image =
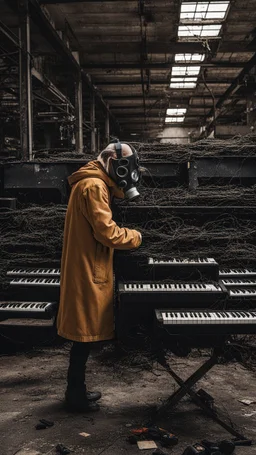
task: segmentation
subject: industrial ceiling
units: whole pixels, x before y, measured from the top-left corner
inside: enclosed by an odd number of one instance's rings
[[[138,136],[142,138],[155,137],[167,126],[186,126],[192,129],[210,130],[215,123],[243,123],[246,118],[246,101],[255,81],[255,75],[251,73],[255,63],[256,40],[255,36],[256,10],[254,0],[216,0],[212,1],[162,0],[100,0],[89,1],[59,0],[32,0],[33,8],[41,8],[45,17],[58,32],[60,37],[68,37],[66,44],[70,52],[76,51],[84,75],[104,101],[120,126],[122,134],[127,139]],[[56,48],[35,19],[31,34],[33,55],[37,66],[40,56],[54,54]],[[0,0],[1,20],[14,31],[17,26],[13,12],[13,4],[18,2]],[[89,101],[87,86],[84,86],[84,101],[85,123],[89,123],[91,119],[86,119]],[[63,86],[65,81],[60,74],[51,78]],[[104,115],[99,114],[99,121],[104,122]],[[62,72],[61,66],[56,66],[56,72]]]

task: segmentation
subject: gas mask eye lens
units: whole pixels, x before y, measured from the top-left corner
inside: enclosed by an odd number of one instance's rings
[[[118,162],[119,165],[122,166],[127,166],[129,164],[129,160],[128,160],[125,158],[121,158]]]
[[[137,170],[133,170],[131,174],[131,177],[134,182],[138,182],[139,178],[139,174]]]
[[[116,171],[117,176],[121,178],[123,178],[127,176],[128,174],[128,170],[127,168],[123,166],[119,166]]]

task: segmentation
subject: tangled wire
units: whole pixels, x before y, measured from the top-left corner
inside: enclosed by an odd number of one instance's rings
[[[32,206],[18,210],[0,209],[0,235],[1,239],[0,246],[0,283],[4,288],[7,284],[6,273],[8,269],[18,265],[31,266],[47,264],[47,263],[59,265],[61,256],[64,222],[66,210],[66,206],[52,204],[49,206]]]
[[[153,160],[160,161],[176,162],[178,163],[190,161],[194,158],[199,157],[215,156],[216,157],[232,156],[247,157],[256,157],[256,134],[249,134],[244,136],[236,136],[228,140],[212,139],[208,138],[194,143],[184,144],[156,143],[138,143],[134,142],[133,145],[138,149],[140,156],[143,161]]]
[[[172,257],[180,258],[189,257],[213,257],[222,265],[239,265],[252,264],[256,262],[256,220],[243,217],[241,219],[227,214],[223,214],[213,221],[200,221],[196,218],[191,217],[186,219],[165,213],[164,208],[160,216],[153,220],[150,213],[143,221],[127,224],[131,228],[135,228],[141,231],[143,236],[143,244],[138,250],[122,253],[137,258],[148,257],[168,259]],[[1,238],[0,251],[0,279],[2,283],[6,283],[6,272],[8,268],[21,265],[30,266],[60,263],[66,205],[51,205],[49,206],[32,206],[18,210],[1,209],[0,214],[0,234]]]
[[[199,223],[191,218],[185,219],[162,213],[162,217],[155,220],[150,220],[130,225],[131,228],[137,229],[142,233],[143,239],[143,243],[139,249],[128,252],[118,253],[121,254],[140,258],[145,257],[151,257],[157,259],[169,259],[174,257],[178,259],[201,257],[213,257],[220,265],[239,266],[256,263],[256,221],[251,219],[239,219],[233,216],[224,214],[212,221]]]
[[[125,200],[121,200],[116,203],[120,206],[129,206],[134,207],[139,205],[142,206],[219,206],[256,206],[256,185],[249,187],[240,187],[233,185],[227,185],[223,186],[215,185],[210,185],[199,187],[193,192],[184,187],[166,188],[153,188],[141,185],[139,188],[140,197],[134,202]]]
[[[81,153],[75,152],[77,151],[58,149],[42,149],[44,150],[39,150],[34,152],[34,157],[33,161],[40,162],[67,162],[75,160],[79,160],[82,163],[92,160],[93,160],[97,157],[91,154]]]

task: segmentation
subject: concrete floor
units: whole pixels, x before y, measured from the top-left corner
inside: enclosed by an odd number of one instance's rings
[[[133,455],[141,453],[138,448],[125,442],[129,431],[129,425],[141,424],[147,420],[151,407],[167,397],[176,387],[174,381],[157,364],[152,371],[142,370],[138,367],[126,369],[117,364],[107,365],[98,353],[94,353],[88,364],[88,388],[102,391],[101,409],[99,413],[89,415],[69,414],[63,406],[63,396],[65,388],[65,378],[68,361],[69,345],[59,347],[35,349],[25,353],[1,356],[0,367],[0,411],[0,455],[13,455],[23,448],[22,454],[32,455],[37,452],[41,454],[54,454],[57,443],[62,443],[75,454],[102,455]],[[216,404],[227,419],[231,419],[246,436],[256,440],[256,386],[255,373],[247,370],[238,364],[216,366],[199,385],[216,397]],[[160,418],[157,423],[177,435],[180,443],[175,448],[165,451],[174,455],[181,455],[186,446],[206,438],[216,440],[230,437],[224,430],[203,415],[188,398],[184,398],[181,404],[169,416]],[[205,359],[201,357],[192,357],[184,359],[171,357],[172,366],[184,378],[193,371]],[[40,418],[54,420],[54,427],[44,430],[36,431],[35,426]],[[235,449],[237,455],[256,455],[256,446]],[[247,406],[239,402],[240,399],[253,399],[255,403]],[[90,437],[84,438],[78,434],[82,432],[90,433]],[[154,450],[148,450],[143,453],[151,454]]]

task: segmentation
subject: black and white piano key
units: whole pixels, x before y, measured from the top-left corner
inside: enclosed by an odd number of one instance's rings
[[[51,319],[55,313],[57,308],[57,302],[39,302],[13,301],[11,302],[0,302],[0,319],[9,319],[24,318],[47,319]]]
[[[182,279],[183,281],[190,280],[202,280],[200,279],[215,281],[219,280],[219,266],[214,258],[178,258],[162,259],[148,258],[148,266],[152,272],[153,280],[176,279]]]
[[[51,286],[55,287],[59,287],[60,285],[60,280],[55,278],[15,278],[10,281],[10,285],[13,286],[27,286],[31,287],[35,286],[40,287],[51,287]]]
[[[179,312],[178,310],[172,311],[165,309],[163,310],[155,310],[158,331],[160,330],[161,337],[167,338],[174,335],[192,337],[193,335],[201,337],[206,337],[213,336],[219,338],[221,335],[225,337],[232,334],[254,334],[256,329],[256,310],[246,311],[241,310],[231,311],[213,311],[206,310],[202,311],[196,310]]]
[[[241,279],[233,279],[229,278],[231,279],[222,279],[221,281],[225,286],[230,287],[242,287],[247,286],[251,287],[256,287],[256,279],[245,279],[247,278]]]
[[[157,283],[145,284],[133,284],[125,283],[123,286],[123,290],[126,292],[130,292],[134,293],[139,292],[145,293],[150,292],[162,293],[163,292],[204,292],[218,292],[222,293],[223,291],[221,287],[217,284],[200,284],[196,283],[178,284]]]
[[[244,289],[243,287],[239,288],[228,288],[227,290],[230,297],[239,298],[244,298],[242,297],[256,299],[256,289],[252,288],[254,287]]]
[[[212,258],[207,258],[187,259],[178,259],[174,258],[167,260],[158,260],[153,258],[149,258],[148,260],[148,264],[151,265],[159,265],[157,264],[164,265],[175,265],[186,264],[191,265],[210,264],[217,264],[217,262]]]
[[[179,324],[183,325],[192,324],[199,324],[203,325],[216,324],[256,324],[256,311],[203,311],[205,312],[199,311],[186,311],[182,312],[172,311],[168,311],[157,311],[157,318],[163,322],[163,324]]]
[[[222,278],[248,278],[255,277],[256,279],[256,269],[250,268],[222,268],[221,270],[220,268],[219,277]]]
[[[50,268],[19,268],[17,267],[7,271],[7,276],[16,277],[38,277],[42,276],[43,277],[59,277],[60,275],[60,269]]]

